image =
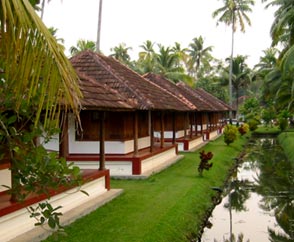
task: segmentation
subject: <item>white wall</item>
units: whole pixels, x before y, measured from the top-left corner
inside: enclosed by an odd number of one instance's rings
[[[175,148],[167,150],[164,152],[162,152],[156,155],[146,159],[142,161],[142,166],[141,168],[143,173],[154,170],[158,167],[168,162],[170,161],[168,160],[174,159],[177,157],[176,150]]]
[[[100,152],[100,142],[98,141],[76,141],[75,138],[75,127],[74,118],[71,116],[69,116],[69,153],[72,154],[99,154]],[[128,140],[126,141],[106,141],[105,144],[105,153],[108,154],[125,154],[130,153],[134,151],[134,140]],[[138,141],[138,148],[141,149],[145,148],[150,146],[150,138],[149,136],[147,137],[139,138]]]
[[[0,171],[0,192],[7,190],[9,189],[5,187],[2,186],[5,185],[9,187],[11,187],[11,171],[8,169],[3,169],[1,170]]]
[[[42,137],[39,138],[39,141],[41,145],[43,145],[46,150],[59,152],[59,134],[54,135],[52,138],[51,138],[49,142],[45,143],[44,142],[44,138]]]
[[[164,138],[168,139],[172,139],[173,137],[173,132],[171,131],[165,131],[164,134]],[[175,138],[180,138],[184,137],[185,131],[183,130],[179,130],[181,131],[177,131],[175,135]],[[155,131],[154,134],[154,138],[159,140],[161,136],[160,132]]]
[[[53,207],[62,206],[62,208],[57,212],[62,212],[63,214],[78,206],[79,206],[107,192],[105,185],[105,177],[101,177],[103,178],[96,179],[83,185],[81,189],[87,192],[89,196],[86,195],[75,188],[61,194],[55,196],[50,199],[50,203],[51,203]],[[12,213],[0,217],[0,238],[1,242],[5,242],[10,240],[36,227],[33,224],[37,221],[30,217],[30,215],[25,207]],[[34,207],[37,205],[31,205]]]
[[[110,172],[110,176],[131,176],[132,174],[132,161],[127,161],[123,160],[125,161],[105,161],[105,166],[107,170],[108,168]],[[93,169],[98,170],[99,168],[99,162],[95,161],[74,161],[74,165],[79,167],[81,169]]]

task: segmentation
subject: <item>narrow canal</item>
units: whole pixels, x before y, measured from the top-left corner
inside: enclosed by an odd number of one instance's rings
[[[294,161],[287,161],[281,149],[278,145],[275,138],[256,138],[250,143],[247,154],[230,180],[227,187],[223,192],[223,198],[220,204],[216,206],[208,223],[210,228],[205,228],[201,240],[203,242],[265,242],[287,242],[294,241]]]

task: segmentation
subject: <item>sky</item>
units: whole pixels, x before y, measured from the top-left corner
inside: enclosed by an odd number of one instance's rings
[[[132,48],[129,52],[133,60],[138,59],[138,52],[143,49],[139,47],[149,40],[155,43],[155,47],[160,44],[166,47],[172,47],[176,42],[180,43],[182,48],[188,48],[193,39],[201,35],[204,39],[204,47],[213,46],[212,55],[217,58],[224,59],[230,56],[231,50],[231,27],[221,24],[217,25],[217,18],[212,18],[212,12],[224,5],[222,0],[103,0],[100,48],[105,55],[109,55],[111,53],[110,49],[123,43],[128,47]],[[76,46],[78,39],[90,40],[96,42],[97,34],[98,18],[99,0],[52,0],[48,3],[46,2],[43,20],[47,27],[53,27],[58,29],[57,38],[63,38],[66,49],[66,54],[69,55],[69,47]],[[260,0],[257,0],[252,12],[248,14],[251,20],[251,26],[246,26],[246,32],[244,33],[237,31],[235,35],[234,56],[239,55],[247,55],[248,64],[252,67],[259,62],[259,58],[263,55],[262,51],[270,47],[271,41],[270,34],[270,28],[273,22],[273,9],[265,9]]]

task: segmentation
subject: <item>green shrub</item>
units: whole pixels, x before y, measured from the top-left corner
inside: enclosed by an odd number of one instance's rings
[[[288,120],[291,116],[290,112],[287,110],[282,110],[279,114],[278,116],[279,126],[282,132],[283,131],[288,127]]]
[[[230,125],[226,125],[224,129],[224,141],[228,146],[231,142],[232,143],[237,139],[238,129],[236,126],[232,125],[228,124]]]
[[[259,122],[255,119],[250,119],[248,123],[250,131],[253,131],[257,129],[258,127]]]
[[[288,119],[286,118],[279,118],[279,126],[281,130],[282,131],[286,130],[286,129],[288,126]]]

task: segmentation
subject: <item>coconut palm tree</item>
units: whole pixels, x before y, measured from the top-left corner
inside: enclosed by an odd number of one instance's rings
[[[58,29],[53,27],[49,27],[48,29],[50,33],[51,33],[58,43],[63,44],[64,44],[64,39],[63,38],[59,38],[57,37],[57,33]]]
[[[158,45],[159,49],[159,53],[156,53],[155,56],[156,65],[154,71],[155,73],[160,74],[164,76],[168,79],[174,82],[179,82],[177,81],[181,80],[191,85],[192,81],[191,77],[186,74],[184,69],[182,66],[178,66],[179,60],[179,55],[172,50],[172,48],[163,46],[164,45]]]
[[[153,55],[155,51],[154,50],[154,45],[155,43],[149,40],[147,40],[147,41],[143,43],[144,44],[139,46],[144,50],[139,53],[139,57],[144,59],[148,59],[152,58]]]
[[[236,103],[236,109],[238,110],[239,103],[238,102],[241,92],[243,93],[245,92],[245,88],[250,84],[251,80],[251,70],[247,65],[245,62],[247,57],[245,56],[237,55],[239,56],[234,57],[232,63],[232,74],[231,78],[232,84],[232,88],[234,91]],[[223,80],[226,81],[222,84],[227,84],[229,80],[229,75],[227,69],[223,74]],[[230,58],[226,59],[231,63]]]
[[[203,61],[211,59],[212,57],[210,53],[211,52],[213,47],[212,46],[204,47],[204,40],[202,36],[200,36],[194,38],[192,43],[189,44],[189,47],[187,51],[188,52],[190,57],[189,64],[190,68],[189,68],[192,75],[192,76],[197,77],[199,73],[200,66]]]
[[[149,40],[147,40],[147,41],[143,43],[143,45],[138,46],[144,50],[142,51],[140,51],[139,54],[139,58],[135,65],[135,70],[140,73],[143,74],[154,71],[155,63],[155,52],[154,47],[155,43]]]
[[[102,14],[102,8],[103,0],[99,0],[98,16],[98,21],[97,34],[96,47],[96,51],[99,52],[100,52],[100,44],[101,34],[101,30]]]
[[[219,16],[220,16],[217,21],[217,24],[221,22],[226,24],[227,25],[232,26],[231,49],[231,56],[229,80],[229,87],[230,105],[232,105],[232,68],[233,68],[232,64],[234,52],[234,34],[237,29],[237,25],[239,24],[240,26],[240,30],[245,33],[245,24],[251,25],[251,23],[250,19],[247,14],[247,13],[252,11],[251,7],[249,7],[254,5],[254,0],[223,0],[224,4],[224,6],[214,11],[212,16],[215,18]],[[230,111],[230,116],[232,116],[232,114]]]
[[[260,59],[259,63],[254,66],[254,67],[257,71],[263,77],[277,65],[277,60],[278,62],[277,56],[279,52],[279,50],[273,47],[272,47],[263,51],[264,55],[260,57]]]
[[[267,89],[265,90],[270,90],[269,96],[274,97],[276,104],[281,108],[291,109],[294,110],[294,79],[293,77],[294,73],[293,69],[294,57],[294,2],[286,0],[274,0],[269,2],[266,6],[266,8],[273,6],[278,8],[275,12],[275,18],[271,28],[272,46],[280,44],[283,48],[277,61],[276,65],[273,69],[266,77],[266,81]],[[263,0],[263,2],[268,2],[268,0]],[[267,86],[270,82],[271,86]]]
[[[178,60],[178,56],[174,53],[172,51],[170,47],[166,47],[162,45],[158,44],[159,49],[159,53],[156,53],[155,57],[157,66],[157,72],[158,72],[164,75],[174,69]]]
[[[77,54],[85,50],[89,50],[94,51],[96,50],[96,46],[94,41],[87,40],[81,39],[79,39],[76,46],[71,46],[70,49],[70,53],[72,56]]]
[[[111,56],[123,63],[127,65],[130,64],[131,57],[130,56],[128,52],[128,51],[132,49],[131,47],[127,47],[125,43],[122,43],[117,46],[113,48],[110,49],[113,53],[109,55]]]
[[[178,62],[177,60],[176,66],[180,67],[181,66],[184,64],[187,65],[187,50],[189,49],[185,48],[182,48],[180,43],[176,42],[175,43],[171,50],[172,50],[172,52],[176,54],[178,57]]]
[[[293,1],[285,0],[274,0],[269,2],[266,6],[267,9],[271,6],[278,7],[274,14],[275,18],[271,28],[272,45],[275,46],[279,43],[282,43],[286,49],[289,47],[294,45],[294,26],[293,22],[294,16],[294,3]],[[261,2],[268,2],[268,0],[264,0]]]

